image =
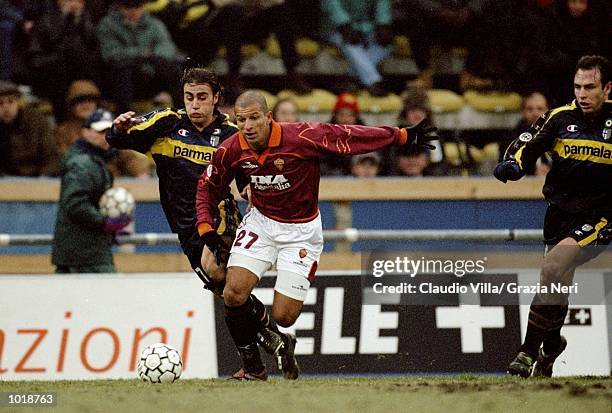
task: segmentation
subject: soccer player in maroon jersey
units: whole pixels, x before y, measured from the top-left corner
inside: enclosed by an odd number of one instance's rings
[[[223,293],[226,312],[226,322],[245,364],[243,374],[257,374],[265,369],[257,354],[246,347],[258,333],[256,327],[266,311],[258,309],[249,297],[262,275],[275,264],[278,272],[272,308],[272,319],[285,328],[293,325],[300,313],[309,287],[314,278],[323,245],[321,221],[318,206],[318,195],[320,175],[319,160],[324,155],[351,155],[372,152],[393,144],[434,148],[425,142],[437,139],[436,128],[421,123],[412,128],[374,127],[307,123],[276,123],[262,94],[249,90],[236,99],[235,110],[239,132],[226,140],[215,153],[206,173],[199,180],[196,201],[198,230],[204,242],[222,263],[229,254],[225,287]],[[250,186],[252,206],[240,224],[231,251],[214,229],[216,209],[224,189],[235,177],[246,178]],[[294,354],[296,339],[293,335],[280,332],[272,322],[270,338],[259,335],[259,340],[278,341],[275,355],[285,378],[296,379],[300,372]]]

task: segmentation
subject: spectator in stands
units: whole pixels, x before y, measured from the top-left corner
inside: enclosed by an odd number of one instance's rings
[[[376,66],[391,53],[391,45],[393,38],[393,34],[391,30],[392,16],[391,0],[321,0],[323,15],[322,28],[327,39],[333,44],[340,49],[350,66],[351,74],[356,75],[363,86],[374,96],[382,96],[387,94],[383,86],[383,78]]]
[[[293,99],[289,98],[285,98],[277,101],[272,110],[273,118],[278,122],[298,122],[298,108],[296,103]]]
[[[468,50],[465,67],[460,76],[459,83],[462,90],[473,89],[508,88],[512,84],[514,49],[518,37],[511,16],[511,11],[514,6],[511,0],[402,0],[402,9],[407,10],[406,16],[408,21],[402,26],[406,27],[413,55],[419,71],[419,76],[408,85],[429,88],[433,86],[433,72],[431,50],[434,45],[440,45],[446,49],[455,46],[462,46]]]
[[[15,40],[16,36],[20,33],[30,34],[34,26],[33,16],[40,6],[24,0],[0,0],[0,80],[12,80],[14,66],[13,59]]]
[[[361,118],[358,100],[356,96],[350,93],[341,93],[338,97],[333,109],[331,118],[329,123],[352,125],[365,125]]]
[[[61,156],[64,156],[72,144],[79,139],[84,122],[88,119],[93,112],[100,108],[100,103],[101,95],[99,90],[93,82],[86,80],[77,80],[72,83],[69,88],[66,99],[66,106],[68,109],[67,119],[56,127],[54,133],[57,146]],[[137,177],[146,177],[150,176],[151,166],[146,156],[132,151],[122,150],[109,163],[109,167],[114,176],[119,176],[123,175]]]
[[[67,152],[69,148],[79,137],[81,130],[83,124],[89,117],[99,106],[101,95],[100,91],[96,85],[92,82],[87,80],[76,80],[69,85],[65,103],[67,110],[66,120],[60,123],[54,130],[55,140],[59,151],[62,156]]]
[[[0,81],[0,175],[29,176],[56,175],[58,171],[58,153],[48,121],[45,115],[24,106],[21,100],[21,94],[16,84],[6,81]]]
[[[556,31],[552,49],[559,53],[552,65],[552,75],[550,87],[555,104],[562,104],[569,103],[574,97],[572,88],[559,88],[560,84],[573,75],[575,68],[575,63],[583,55],[609,54],[612,50],[610,50],[612,31],[610,22],[612,9],[612,5],[609,1],[587,0],[556,0],[554,12],[556,26]]]
[[[53,241],[52,262],[56,267],[56,273],[106,273],[115,272],[112,253],[112,245],[115,234],[127,226],[131,220],[125,213],[114,218],[102,216],[98,205],[99,200],[106,190],[113,186],[113,177],[106,164],[112,153],[105,137],[106,131],[112,127],[113,115],[106,111],[97,109],[86,121],[81,131],[82,139],[77,140],[71,147],[62,163],[61,172],[62,181]]]
[[[397,154],[396,163],[397,161],[397,167],[395,175],[410,177],[420,177],[428,175],[432,175],[428,168],[431,164],[429,152],[425,150],[415,149],[408,149],[400,150]]]
[[[519,92],[524,93],[534,90],[540,90],[547,96],[553,106],[560,106],[570,102],[573,98],[573,90],[569,87],[558,87],[574,75],[574,65],[582,55],[595,54],[607,55],[611,53],[612,29],[609,23],[612,16],[612,5],[609,1],[595,0],[557,0],[553,2],[530,0],[519,12],[516,21],[523,38],[520,47],[516,48],[516,65],[520,75]]]
[[[523,97],[521,105],[521,118],[506,140],[500,143],[500,148],[507,148],[514,139],[526,132],[528,132],[532,124],[549,109],[547,98],[541,93],[536,91],[528,94]],[[526,169],[526,174],[531,175],[544,176],[548,173],[552,161],[548,155],[544,155],[539,159],[532,168]],[[499,162],[503,162],[504,153],[500,150]]]
[[[88,79],[100,83],[100,56],[98,43],[95,33],[95,28],[85,8],[85,0],[55,0],[53,7],[37,21],[33,31],[28,54],[29,58],[33,90],[36,95],[50,99],[53,106],[53,112],[57,122],[62,121],[66,113],[65,102],[65,94],[71,82],[78,79]]]
[[[358,101],[356,96],[350,93],[341,93],[338,97],[332,112],[332,115],[329,123],[335,124],[354,125],[365,125],[361,119]],[[320,165],[322,175],[333,176],[345,176],[351,174],[350,158],[329,156],[323,156]]]
[[[351,157],[351,172],[354,177],[362,177],[366,178],[375,177],[379,174],[379,172],[381,161],[381,157],[379,153],[375,152],[359,155],[355,155]]]
[[[403,153],[396,151],[387,153],[388,154],[382,158],[388,161],[384,163],[383,169],[385,173],[405,175],[411,176],[414,172],[413,168],[417,165],[424,165],[423,168],[427,168],[427,174],[432,175],[445,175],[449,173],[448,164],[445,162],[442,147],[439,141],[431,142],[436,148],[431,151]],[[426,89],[418,88],[408,88],[403,94],[403,106],[398,118],[398,127],[408,127],[413,126],[426,119],[433,125],[435,121]],[[423,171],[418,171],[418,176]]]
[[[90,15],[94,24],[97,26],[99,22],[107,13],[111,4],[112,4],[114,0],[86,0],[86,8]]]
[[[176,47],[163,23],[145,10],[145,0],[118,0],[117,7],[112,7],[108,14],[102,19],[97,29],[97,35],[100,43],[103,61],[109,76],[106,83],[116,104],[118,112],[126,112],[131,109],[135,97],[151,98],[163,90],[169,91],[176,103],[182,101],[182,97],[176,93],[180,72]]]
[[[225,88],[235,97],[241,92],[240,68],[242,63],[241,44],[262,42],[272,33],[276,36],[280,45],[282,57],[287,74],[285,81],[285,88],[292,89],[300,93],[307,93],[311,88],[296,70],[299,60],[295,47],[297,25],[285,0],[214,0],[199,2],[181,0],[165,3],[162,8],[158,1],[149,0],[148,9],[162,20],[170,30],[179,47],[200,64],[207,65],[214,59],[220,46],[225,46],[228,72]]]

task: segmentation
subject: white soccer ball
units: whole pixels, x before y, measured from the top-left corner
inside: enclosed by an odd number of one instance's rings
[[[127,189],[120,187],[114,187],[107,190],[100,199],[99,204],[100,210],[103,216],[113,218],[117,217],[122,214],[127,214],[131,217],[133,216],[135,205],[135,201],[133,196]]]
[[[139,359],[137,368],[138,376],[144,381],[154,383],[171,383],[178,379],[182,372],[182,360],[179,352],[173,346],[163,343],[156,343],[145,348],[142,352]]]

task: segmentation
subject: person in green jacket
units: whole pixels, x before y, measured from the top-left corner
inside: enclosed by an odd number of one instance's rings
[[[174,102],[182,102],[182,94],[176,92],[181,73],[176,46],[162,21],[150,15],[145,9],[145,0],[119,0],[110,9],[108,14],[100,21],[96,32],[99,41],[102,58],[107,75],[105,89],[110,91],[111,95],[117,106],[117,112],[122,113],[129,111],[135,98],[150,98],[164,90],[172,95]]]
[[[52,262],[56,267],[56,273],[103,273],[116,272],[112,254],[112,245],[115,234],[130,223],[131,217],[125,213],[114,218],[103,216],[99,208],[99,201],[104,192],[113,186],[113,178],[106,161],[113,156],[105,137],[106,131],[112,127],[113,116],[110,112],[99,109],[92,114],[84,124],[81,133],[82,137],[71,146],[62,162],[61,169],[61,190],[55,227],[52,255]]]

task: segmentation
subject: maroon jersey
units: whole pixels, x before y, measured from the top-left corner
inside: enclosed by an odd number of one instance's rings
[[[281,123],[272,122],[268,146],[261,154],[252,150],[243,135],[239,132],[227,139],[217,150],[208,169],[199,180],[196,198],[197,220],[200,233],[207,232],[213,225],[214,212],[223,194],[223,190],[237,174],[245,176],[251,187],[251,197],[253,205],[264,215],[277,221],[288,223],[309,222],[318,215],[318,198],[320,175],[320,157],[328,154],[351,155],[366,153],[378,150],[391,144],[404,144],[407,139],[406,130],[393,127],[377,127],[355,126],[312,123]]]

